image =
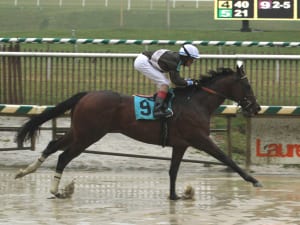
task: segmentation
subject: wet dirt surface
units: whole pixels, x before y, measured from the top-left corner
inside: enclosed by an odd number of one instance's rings
[[[125,171],[121,172],[73,171],[66,171],[61,184],[67,184],[75,177],[76,181],[74,195],[69,199],[49,199],[50,195],[49,191],[52,174],[50,170],[42,169],[21,179],[14,180],[15,168],[1,168],[0,175],[0,199],[1,205],[0,224],[79,224],[136,225],[140,224],[151,225],[157,224],[162,225],[184,225],[199,224],[214,225],[218,224],[235,225],[300,225],[300,176],[294,176],[262,175],[256,176],[263,184],[264,188],[255,188],[235,175],[222,172],[200,174],[186,174],[178,177],[178,194],[181,195],[186,185],[191,185],[195,190],[195,200],[187,200],[169,201],[168,196],[168,177],[166,172]]]
[[[63,175],[61,187],[69,183],[75,178],[75,191],[71,199],[50,199],[50,185],[59,152],[54,154],[41,166],[37,172],[17,180],[13,179],[19,168],[23,167],[34,161],[40,154],[51,138],[50,132],[42,131],[37,143],[36,151],[17,151],[1,152],[0,163],[0,200],[1,204],[0,219],[0,224],[25,225],[54,225],[58,224],[75,225],[195,225],[300,225],[300,168],[287,169],[280,166],[256,166],[251,168],[255,177],[263,184],[264,188],[255,188],[250,184],[242,180],[237,174],[225,172],[223,166],[216,166],[206,167],[201,164],[183,163],[180,168],[177,181],[177,191],[180,196],[187,185],[191,185],[195,190],[195,199],[172,201],[168,200],[169,186],[169,179],[168,175],[169,161],[152,160],[110,156],[82,154],[68,165]],[[146,144],[134,141],[119,134],[108,135],[102,140],[91,146],[91,150],[170,157],[171,153],[170,149]],[[190,148],[185,155],[185,158],[211,161],[215,160]],[[12,146],[14,135],[9,132],[0,132],[0,145],[6,147]],[[0,124],[23,124],[24,118],[8,118]]]

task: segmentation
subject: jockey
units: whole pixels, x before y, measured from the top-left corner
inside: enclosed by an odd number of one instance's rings
[[[194,81],[190,79],[184,79],[180,77],[180,70],[181,66],[185,66],[189,67],[193,63],[194,59],[200,58],[198,48],[191,44],[184,44],[179,50],[179,52],[175,52],[165,49],[161,49],[154,51],[145,51],[137,56],[134,62],[134,68],[143,74],[154,82],[157,86],[158,90],[157,95],[155,101],[155,105],[153,114],[155,118],[167,117],[171,117],[173,114],[173,112],[165,109],[164,104],[171,82],[179,87],[184,87],[189,86],[194,84]],[[167,78],[164,73],[169,73],[170,81]]]

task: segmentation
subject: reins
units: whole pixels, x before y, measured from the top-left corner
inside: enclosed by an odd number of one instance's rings
[[[207,87],[203,87],[202,85],[201,89],[210,94],[216,95],[220,97],[222,97],[226,99],[232,100],[234,99],[229,98],[226,96],[218,92],[217,92],[214,90]]]
[[[210,94],[216,95],[223,98],[231,100],[236,102],[237,101],[233,99],[228,97],[229,96],[227,96],[212,89],[207,87],[201,86],[201,89],[205,91]],[[245,75],[241,77],[240,80],[248,78],[245,76],[247,75]],[[240,102],[237,103],[240,104]]]

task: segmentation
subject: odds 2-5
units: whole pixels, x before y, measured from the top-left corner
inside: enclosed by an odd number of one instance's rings
[[[286,9],[290,9],[292,5],[291,1],[288,1],[290,0],[279,2],[281,1],[265,1],[261,0],[263,1],[259,1],[259,9],[279,9],[281,8]]]

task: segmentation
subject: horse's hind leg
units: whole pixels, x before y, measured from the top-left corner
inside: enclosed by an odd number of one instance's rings
[[[24,169],[20,169],[18,173],[16,174],[15,179],[20,178],[26,175],[34,172],[38,169],[48,156],[54,153],[59,149],[62,149],[66,147],[71,141],[71,137],[70,133],[67,133],[67,134],[57,140],[50,141],[48,145],[39,158],[35,161],[29,165]]]
[[[63,172],[65,168],[68,164],[70,162],[76,157],[80,155],[86,148],[97,141],[103,137],[106,133],[102,133],[102,134],[98,133],[94,134],[87,132],[82,132],[79,139],[73,139],[72,142],[64,152],[60,154],[58,160],[55,173],[54,178],[52,181],[50,192],[54,195],[59,198],[63,197],[61,193],[58,192],[59,185]]]
[[[59,185],[62,174],[65,168],[68,164],[73,159],[79,155],[84,151],[87,146],[81,146],[72,144],[69,148],[59,155],[58,162],[57,161],[56,171],[54,177],[54,179],[52,180],[50,192],[57,197],[60,198],[62,197],[62,194],[58,192]]]

